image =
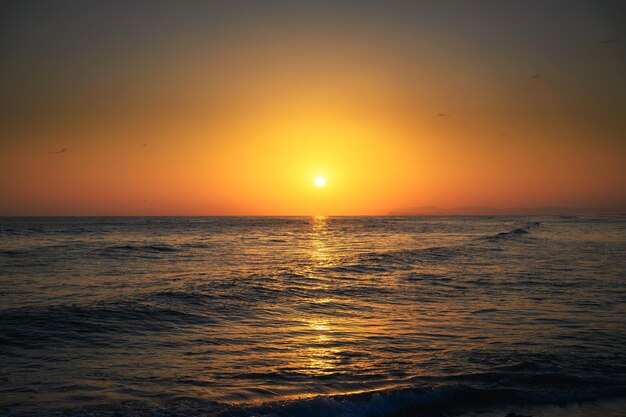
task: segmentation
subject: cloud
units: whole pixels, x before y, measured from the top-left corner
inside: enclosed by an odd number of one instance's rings
[[[48,154],[61,154],[67,152],[68,150],[67,148],[63,148],[57,151],[49,151]]]
[[[604,46],[608,46],[619,42],[620,40],[619,38],[615,37],[611,38],[610,38],[602,40],[599,41],[599,44]]]

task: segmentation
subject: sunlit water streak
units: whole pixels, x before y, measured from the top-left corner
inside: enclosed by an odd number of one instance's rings
[[[425,413],[501,402],[560,403],[609,397],[626,397],[626,220],[622,218],[326,218],[6,218],[0,219],[0,407],[0,413],[34,413],[83,409],[88,414],[112,412],[136,415],[148,410],[194,415],[302,415],[308,409],[331,415],[385,415],[405,411]],[[378,394],[354,394],[376,390]]]

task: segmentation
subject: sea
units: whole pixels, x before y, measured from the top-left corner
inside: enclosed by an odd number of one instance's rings
[[[221,417],[284,416],[365,417],[579,415],[626,416],[626,217],[29,217],[0,218],[0,416],[217,416]]]

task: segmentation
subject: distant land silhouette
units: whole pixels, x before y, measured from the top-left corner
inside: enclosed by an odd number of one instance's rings
[[[573,216],[596,215],[626,215],[626,208],[622,207],[590,207],[586,208],[576,207],[524,207],[498,208],[483,206],[476,206],[449,208],[444,208],[432,206],[417,207],[401,209],[397,209],[389,212],[390,216],[544,216]]]

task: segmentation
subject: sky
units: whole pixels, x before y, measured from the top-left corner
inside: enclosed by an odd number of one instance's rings
[[[272,0],[186,1],[20,1],[2,1],[0,14],[0,215],[378,215],[414,207],[587,207],[626,210],[626,3],[619,1],[276,1]],[[324,187],[314,185],[319,175],[325,179]]]

